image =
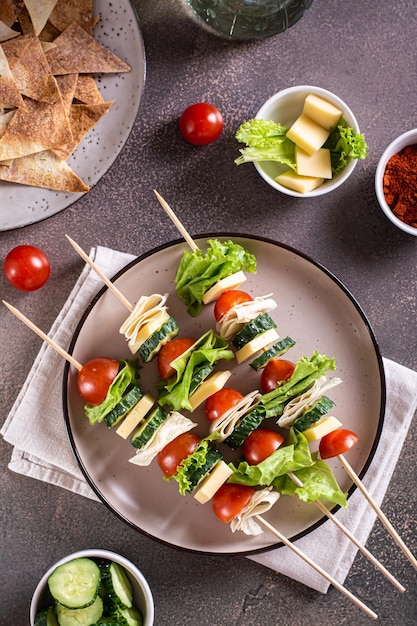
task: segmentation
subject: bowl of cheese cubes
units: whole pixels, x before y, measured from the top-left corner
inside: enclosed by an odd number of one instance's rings
[[[272,187],[285,194],[296,197],[311,197],[325,194],[339,187],[352,173],[357,163],[357,158],[366,158],[367,148],[364,137],[360,134],[358,123],[352,111],[341,99],[325,89],[309,85],[291,87],[283,90],[268,99],[258,112],[254,120],[250,120],[241,126],[235,137],[247,146],[236,161],[237,164],[247,161],[252,161],[262,178]]]

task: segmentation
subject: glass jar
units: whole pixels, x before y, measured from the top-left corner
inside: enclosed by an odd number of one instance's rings
[[[190,13],[197,21],[212,33],[231,40],[241,40],[260,39],[272,36],[282,32],[294,25],[303,16],[305,11],[311,6],[313,0],[182,0],[188,7]]]

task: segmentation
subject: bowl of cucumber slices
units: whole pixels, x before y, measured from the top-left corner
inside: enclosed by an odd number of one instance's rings
[[[93,549],[76,552],[65,557],[53,565],[40,580],[34,592],[30,608],[30,626],[60,626],[102,624],[125,624],[129,626],[152,626],[154,622],[154,605],[153,598],[149,585],[140,570],[125,557],[107,550]]]

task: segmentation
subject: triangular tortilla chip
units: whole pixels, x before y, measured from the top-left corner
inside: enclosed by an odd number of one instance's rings
[[[84,192],[89,191],[89,187],[77,176],[66,162],[61,160],[50,151],[46,151],[13,160],[15,161],[9,166],[0,165],[0,180],[34,186],[58,191],[73,192]]]
[[[22,55],[24,55],[26,48],[31,45],[32,38],[29,36],[20,36],[16,39],[13,39],[2,43],[2,47],[6,55],[10,69],[13,72],[14,67],[19,61]]]
[[[0,140],[0,160],[15,159],[34,153],[58,147],[71,141],[72,135],[68,119],[61,98],[56,104],[49,104],[29,99],[25,100],[26,110],[18,109]]]
[[[14,107],[25,107],[24,102],[12,73],[10,69],[8,61],[2,45],[0,45],[0,102],[4,105],[8,105]]]
[[[53,103],[57,102],[60,98],[60,93],[55,79],[51,72],[39,39],[36,36],[26,35],[20,39],[26,38],[30,40],[30,44],[25,49],[13,66],[12,73],[21,94],[38,101]]]
[[[46,57],[51,68],[52,74],[85,73],[103,73],[126,72],[130,70],[130,66],[120,59],[108,49],[103,46],[77,24],[73,23],[59,36],[55,40],[56,47],[46,53]]]
[[[0,21],[0,42],[3,42],[11,39],[15,37],[19,36],[20,33],[12,29],[4,23],[5,22]]]
[[[94,79],[92,75],[86,74],[80,74],[78,76],[76,88],[74,95],[74,98],[80,102],[86,104],[100,104],[104,102],[104,99],[99,90]]]
[[[51,13],[57,2],[57,0],[24,0],[26,7],[31,18],[35,35],[38,36],[41,32],[45,26]]]
[[[17,17],[12,0],[1,0],[0,5],[0,21],[5,23],[7,26],[11,27],[15,22]]]
[[[63,103],[63,104],[68,117],[69,115],[77,83],[78,78],[78,74],[69,74],[65,75],[56,77],[57,84],[60,91]]]
[[[66,145],[54,150],[54,153],[60,158],[64,160],[68,158],[87,133],[99,120],[103,115],[107,113],[114,100],[106,103],[96,105],[76,104],[71,106],[69,117],[73,140]]]
[[[75,22],[90,34],[92,34],[92,28],[94,23],[93,16],[93,0],[58,0],[56,5],[50,16],[49,20],[61,33],[71,24]]]

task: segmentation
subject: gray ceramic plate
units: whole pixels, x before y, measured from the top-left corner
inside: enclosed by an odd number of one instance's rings
[[[370,326],[356,301],[341,283],[324,268],[299,252],[276,242],[232,234],[220,236],[239,242],[257,256],[258,268],[256,276],[249,274],[244,289],[254,295],[274,294],[279,307],[272,313],[281,337],[288,335],[298,341],[286,356],[293,361],[316,350],[336,358],[338,375],[344,382],[328,393],[337,404],[333,413],[344,425],[359,434],[359,442],[349,453],[349,461],[358,474],[363,475],[372,459],[382,426],[385,403],[385,386],[381,357]],[[278,546],[277,540],[267,533],[253,538],[238,532],[234,534],[213,515],[210,504],[200,505],[191,495],[179,496],[176,482],[166,483],[155,461],[146,469],[127,462],[134,453],[133,446],[102,424],[90,427],[76,390],[76,375],[67,366],[64,382],[64,408],[70,440],[81,468],[95,492],[113,511],[135,528],[163,542],[185,549],[204,553],[225,554],[252,553]],[[133,303],[141,294],[170,293],[169,310],[179,324],[181,336],[198,337],[213,325],[213,305],[208,305],[198,318],[191,318],[175,293],[174,276],[186,244],[177,241],[150,252],[131,263],[115,278],[118,288]],[[87,309],[74,336],[70,349],[81,364],[94,356],[130,357],[124,337],[117,332],[128,312],[108,289],[104,288]],[[265,517],[291,539],[308,533],[324,521],[321,513],[315,506],[301,503],[298,498],[282,497]],[[225,364],[224,369],[233,368],[233,375],[227,384],[245,393],[259,388],[259,376],[246,363],[239,366]],[[156,394],[157,368],[154,362],[141,369],[141,379],[144,390]],[[191,415],[199,423],[195,431],[201,436],[206,435],[209,427],[202,408]],[[344,470],[336,469],[337,478],[343,490],[351,490],[352,485]],[[196,238],[199,247],[205,250],[205,238]],[[233,457],[228,450],[226,459]]]
[[[115,161],[127,140],[137,117],[145,80],[145,54],[143,42],[136,15],[129,0],[116,0],[112,3],[104,2],[94,2],[94,13],[101,17],[95,28],[95,38],[129,64],[132,69],[127,73],[96,76],[99,89],[106,101],[116,100],[109,111],[87,135],[68,160],[69,164],[81,179],[92,188],[97,183]],[[83,194],[58,192],[0,181],[0,232],[38,222],[63,210],[78,200]]]

